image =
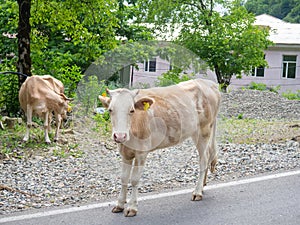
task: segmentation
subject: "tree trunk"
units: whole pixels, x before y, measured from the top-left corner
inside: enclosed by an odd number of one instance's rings
[[[220,86],[220,88],[221,92],[226,93],[227,93],[227,89],[230,84],[231,78],[231,76],[227,77],[227,76],[222,75],[217,64],[214,65],[216,76],[217,76],[217,80]]]
[[[31,76],[31,68],[30,47],[30,34],[31,30],[30,21],[30,14],[31,0],[18,0],[19,10],[19,16],[18,33],[17,38],[18,36],[18,54],[17,71],[26,75]],[[20,87],[25,80],[26,80],[26,76],[19,75],[19,85]]]

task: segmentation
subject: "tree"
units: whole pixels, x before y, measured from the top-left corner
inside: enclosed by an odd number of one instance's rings
[[[76,85],[82,77],[82,73],[89,65],[93,61],[106,51],[114,48],[117,44],[116,35],[117,19],[116,15],[118,6],[115,1],[105,0],[88,0],[84,1],[74,0],[67,0],[63,1],[55,0],[50,1],[40,0],[8,0],[0,3],[0,42],[0,71],[15,70],[17,64],[17,70],[27,75],[36,74],[49,74],[63,81],[68,93],[74,94],[76,89]],[[0,76],[0,92],[4,91],[6,82],[11,79],[11,76]],[[5,98],[17,99],[16,96],[8,96]],[[0,101],[0,109],[6,109]],[[14,95],[19,91],[15,90]],[[11,112],[13,115],[17,112]]]
[[[148,3],[148,10],[143,12],[149,22],[155,23],[162,31],[170,26],[174,30],[179,27],[181,32],[175,42],[180,44],[191,50],[209,65],[210,69],[214,70],[218,81],[223,91],[226,91],[233,75],[240,77],[242,73],[249,73],[253,67],[260,66],[266,66],[266,62],[264,59],[264,51],[271,43],[267,38],[270,32],[265,28],[252,25],[256,17],[246,12],[245,7],[241,7],[239,1],[235,2],[227,6],[227,13],[223,16],[218,12],[214,11],[214,5],[216,1],[207,1],[203,0],[197,1],[190,0],[174,1],[169,1],[155,0]],[[144,4],[143,8],[147,8]]]
[[[136,15],[138,14],[138,8],[137,1],[139,0],[118,0],[118,11],[117,15],[118,21],[118,26],[116,30],[116,33],[119,37],[126,38],[126,40],[137,41],[141,41],[152,40],[153,36],[149,28],[146,27],[135,23],[136,19]]]
[[[0,1],[0,71],[14,71],[17,65],[19,71],[28,75],[35,74],[49,74],[59,79],[65,84],[65,88],[68,95],[74,95],[77,83],[81,80],[83,74],[92,62],[102,57],[104,53],[110,51],[123,43],[123,40],[118,40],[119,35],[130,40],[149,40],[152,34],[146,28],[129,23],[134,21],[136,9],[135,0],[126,1],[120,0],[87,0],[83,1],[79,0],[20,0],[16,1],[12,0]],[[0,76],[0,93],[5,93],[6,93],[7,84],[12,77],[6,76]],[[1,104],[6,99],[0,94],[0,109],[6,108]],[[18,53],[18,47],[19,45],[20,53]],[[14,93],[19,92],[15,89]],[[16,95],[13,99],[17,99]]]
[[[30,21],[29,23],[30,16],[31,0],[18,0],[19,10],[19,15],[18,32],[17,36],[18,40],[18,57],[17,68],[18,72],[20,72],[29,76],[31,76],[31,67],[30,46],[30,34],[31,30]],[[26,77],[19,75],[19,86],[21,86],[24,81],[25,81]]]

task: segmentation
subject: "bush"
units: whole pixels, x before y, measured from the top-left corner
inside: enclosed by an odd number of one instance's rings
[[[290,100],[300,100],[300,90],[299,90],[295,93],[293,93],[293,92],[289,90],[290,91],[288,91],[284,93],[282,93],[282,96]]]
[[[267,85],[263,83],[259,83],[251,82],[247,88],[248,89],[255,90],[264,91],[268,90],[275,93],[278,93],[281,87],[280,85],[274,86],[276,87],[270,86],[272,87],[267,87]]]
[[[4,115],[7,115],[11,117],[16,116],[20,114],[20,107],[18,97],[18,89],[19,91],[18,82],[18,76],[14,74],[0,74],[0,113]]]
[[[267,90],[267,85],[262,83],[259,83],[251,82],[248,87],[248,89],[254,90],[258,90],[263,91]]]
[[[194,74],[184,74],[182,73],[182,69],[176,68],[171,70],[170,70],[163,74],[157,78],[159,80],[156,82],[156,86],[162,86],[160,87],[167,86],[177,84],[183,81],[187,81],[188,80],[196,78]]]
[[[98,133],[99,131],[102,136],[107,136],[111,133],[111,129],[110,116],[108,112],[106,111],[102,114],[96,114],[93,118],[96,122],[96,127],[95,129]]]
[[[270,91],[278,94],[281,87],[282,86],[278,85],[274,87],[270,87],[268,88],[269,90]]]

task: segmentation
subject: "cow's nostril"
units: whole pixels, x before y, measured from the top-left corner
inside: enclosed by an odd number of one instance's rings
[[[113,134],[114,140],[118,139],[117,138],[117,137],[116,133]]]
[[[125,141],[126,141],[127,135],[126,133],[114,133],[113,136],[114,141],[119,142],[117,143],[121,143]]]

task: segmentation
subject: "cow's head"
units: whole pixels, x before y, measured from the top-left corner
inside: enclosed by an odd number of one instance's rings
[[[60,94],[61,98],[61,102],[58,104],[60,105],[59,112],[57,112],[61,115],[63,119],[66,119],[67,117],[67,112],[71,112],[72,110],[71,105],[70,107],[69,103],[74,100],[71,98],[66,97],[63,93]]]
[[[131,121],[134,114],[138,110],[146,110],[154,103],[154,99],[149,97],[145,97],[137,98],[139,90],[118,89],[114,90],[108,90],[107,88],[106,92],[111,97],[99,96],[99,100],[102,102],[103,106],[107,108],[110,114],[112,125],[112,138],[118,143],[123,143],[129,140],[130,136],[130,131],[129,133]]]

